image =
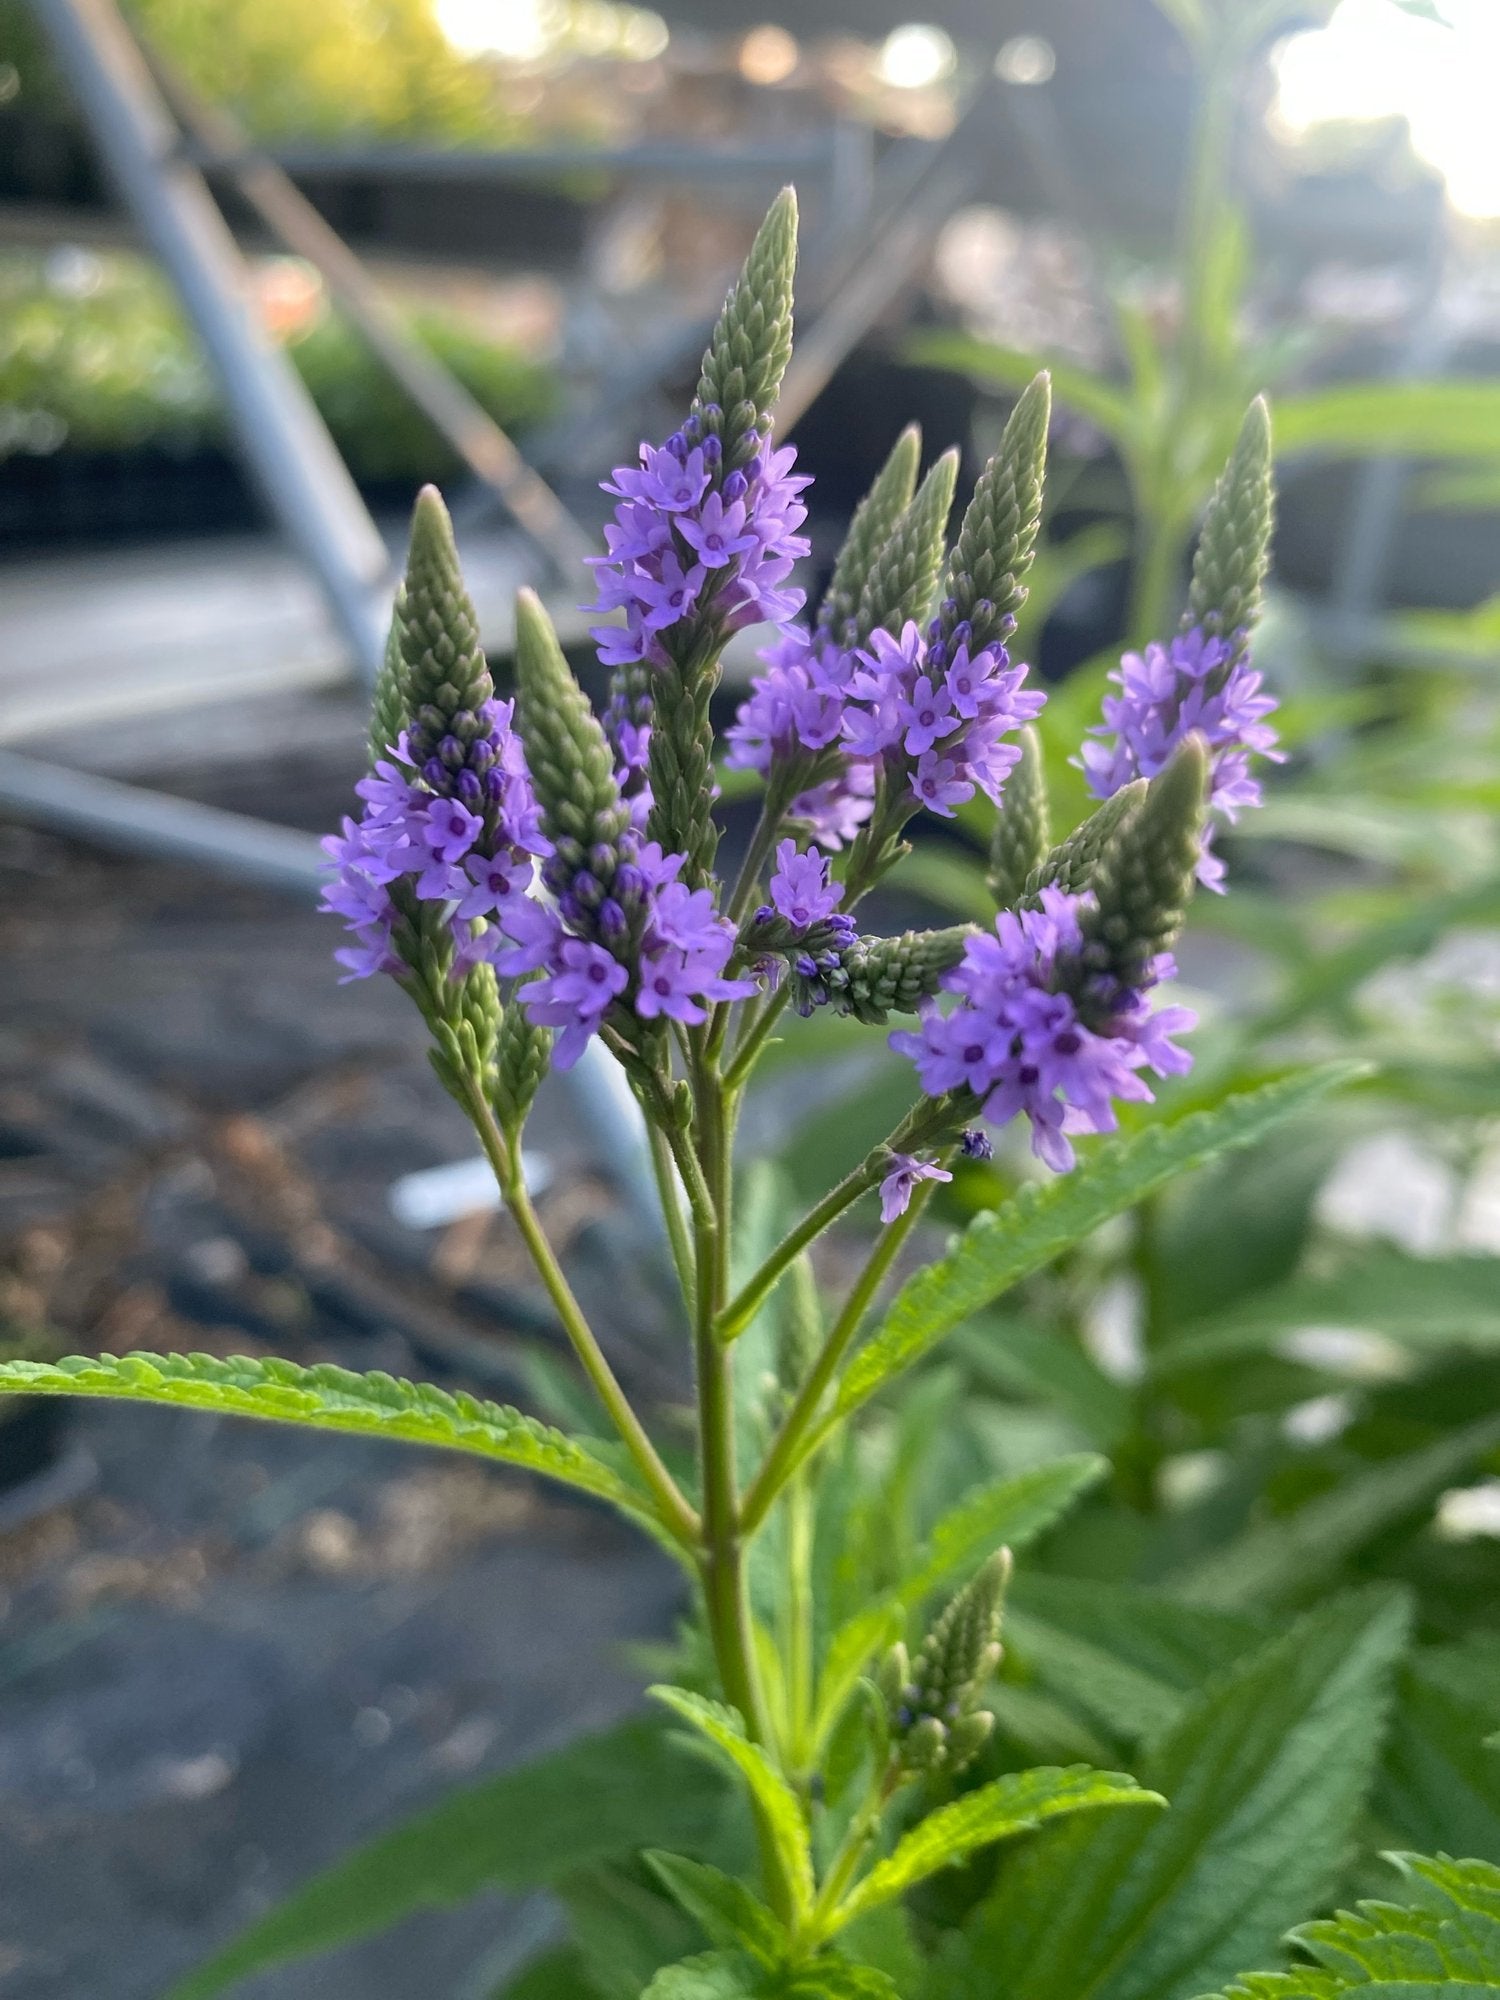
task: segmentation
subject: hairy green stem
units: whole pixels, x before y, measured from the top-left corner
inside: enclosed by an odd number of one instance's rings
[[[772,1442],[763,1463],[747,1491],[741,1513],[742,1533],[749,1538],[764,1520],[782,1488],[807,1455],[807,1439],[827,1391],[879,1287],[919,1217],[929,1195],[932,1182],[919,1183],[905,1212],[883,1231]]]
[[[561,1269],[525,1187],[518,1145],[508,1145],[480,1091],[471,1091],[471,1115],[504,1199],[587,1377],[616,1428],[654,1500],[663,1525],[685,1549],[698,1549],[700,1521],[668,1471],[608,1362]]]

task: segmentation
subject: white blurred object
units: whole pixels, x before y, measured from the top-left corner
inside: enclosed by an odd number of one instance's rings
[[[480,1155],[405,1175],[391,1185],[388,1203],[393,1214],[404,1226],[423,1230],[443,1227],[463,1217],[500,1208],[503,1203],[489,1161]],[[526,1186],[533,1195],[542,1193],[554,1178],[552,1164],[545,1156],[523,1153],[522,1168]]]
[[[1500,1539],[1500,1479],[1490,1479],[1470,1487],[1450,1490],[1443,1495],[1438,1506],[1435,1522],[1435,1530],[1444,1540],[1457,1541],[1486,1537]]]
[[[1459,1179],[1453,1168],[1404,1132],[1390,1131],[1359,1140],[1344,1153],[1320,1193],[1317,1206],[1319,1219],[1327,1226],[1350,1235],[1386,1239],[1415,1255],[1434,1254],[1448,1246],[1459,1196]]]

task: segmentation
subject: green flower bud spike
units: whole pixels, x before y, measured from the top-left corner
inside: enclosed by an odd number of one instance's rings
[[[973,629],[972,648],[1006,639],[1027,595],[1023,579],[1032,562],[1040,524],[1051,401],[1050,376],[1043,371],[1028,385],[1010,415],[999,447],[977,483],[950,560],[943,595],[942,636],[946,640],[960,621],[968,620]]]
[[[793,294],[797,247],[798,212],[795,191],[788,186],[777,196],[757,234],[740,276],[727,298],[705,352],[693,410],[706,430],[722,437],[726,472],[744,465],[761,449],[791,351]]]
[[[959,463],[958,451],[950,449],[934,463],[872,564],[855,615],[855,640],[862,646],[877,628],[898,634],[909,618],[922,622],[929,614],[943,560],[947,522],[951,511]]]
[[[521,589],[516,603],[516,657],[518,720],[544,831],[557,848],[561,865],[573,873],[584,867],[590,849],[616,843],[628,822],[628,810],[621,801],[613,773],[613,758],[606,736],[567,663],[547,613],[533,591]]]
[[[897,937],[860,937],[843,953],[841,969],[844,983],[834,1002],[838,1009],[874,1026],[884,1023],[891,1012],[914,1014],[923,999],[936,995],[943,975],[957,965],[975,929],[967,925],[925,932],[909,932]]]
[[[373,691],[369,737],[369,753],[371,766],[387,755],[409,723],[409,710],[405,690],[405,668],[402,652],[403,605],[405,592],[403,583],[397,589],[384,653]]]
[[[942,1611],[911,1663],[899,1643],[883,1660],[875,1681],[888,1710],[895,1761],[907,1773],[934,1770],[960,1771],[974,1758],[993,1729],[993,1715],[979,1707],[980,1699],[1001,1658],[1000,1630],[1003,1601],[1013,1565],[1008,1548],[993,1555]]]
[[[1274,518],[1271,418],[1265,397],[1257,397],[1250,405],[1228,463],[1209,502],[1195,556],[1187,609],[1181,622],[1184,630],[1199,626],[1209,635],[1239,640],[1238,658],[1260,614]]]
[[[1103,854],[1123,825],[1140,807],[1146,795],[1147,782],[1140,778],[1121,788],[1046,856],[1045,860],[1028,877],[1024,902],[1027,907],[1036,907],[1043,887],[1054,886],[1071,895],[1088,891]]]
[[[1096,907],[1082,912],[1085,975],[1102,975],[1107,984],[1134,989],[1146,984],[1149,962],[1177,939],[1192,894],[1200,855],[1209,765],[1206,744],[1197,735],[1188,737],[1159,776],[1150,782],[1138,811],[1127,817],[1106,849],[1091,882]],[[1087,987],[1079,1001],[1087,1019]],[[1106,1013],[1115,1005],[1112,996],[1105,995]]]
[[[515,1145],[549,1063],[553,1036],[550,1029],[532,1025],[516,995],[499,1021],[494,1054],[493,1103],[498,1121],[508,1140]]]
[[[819,613],[818,625],[841,641],[857,611],[873,565],[914,496],[921,452],[921,432],[914,424],[904,429],[879,473],[855,511]]]
[[[1047,860],[1050,850],[1050,820],[1041,743],[1035,729],[1028,724],[1017,735],[1022,757],[1008,777],[991,840],[987,885],[998,908],[1013,908],[1025,894],[1030,877]]]
[[[444,736],[451,734],[467,744],[486,728],[479,712],[494,692],[480,638],[478,617],[463,580],[449,514],[436,487],[426,486],[419,493],[414,510],[399,626],[403,692],[410,721],[413,757],[419,768]]]

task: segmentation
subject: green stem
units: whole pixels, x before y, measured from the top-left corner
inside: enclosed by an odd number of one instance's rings
[[[659,1456],[644,1427],[609,1364],[560,1267],[524,1185],[518,1145],[507,1142],[477,1087],[470,1094],[471,1116],[506,1203],[581,1364],[653,1498],[664,1526],[684,1548],[697,1551],[700,1521]]]
[[[731,1201],[730,1135],[721,1081],[711,1063],[700,1055],[693,1078],[703,1178],[709,1191],[711,1213],[698,1217],[695,1229],[696,1271],[694,1325],[700,1472],[703,1510],[699,1560],[708,1630],[725,1697],[741,1714],[752,1739],[769,1746],[774,1742],[757,1662],[744,1559],[736,1475],[732,1360],[716,1334],[716,1320],[727,1290],[727,1259]],[[788,1920],[795,1906],[794,1890],[783,1863],[775,1829],[758,1809],[755,1818],[764,1875],[773,1906]]]
[[[652,1117],[646,1120],[654,1175],[675,1271],[685,1302],[691,1311],[694,1282],[693,1249],[683,1209],[675,1165],[669,1143],[659,1123]]]
[[[757,1014],[738,1041],[729,1067],[724,1074],[725,1088],[732,1092],[738,1092],[748,1080],[756,1062],[787,1004],[789,997],[789,987],[784,983],[777,991],[766,996]]]
[[[812,1584],[813,1537],[815,1520],[812,1491],[806,1479],[794,1478],[788,1491],[786,1632],[785,1637],[788,1725],[787,1759],[798,1787],[806,1794],[811,1776],[811,1735],[815,1694],[814,1671],[814,1600]]]
[[[924,1208],[933,1183],[925,1182],[917,1185],[906,1211],[883,1231],[797,1394],[747,1492],[741,1512],[742,1533],[749,1539],[765,1518],[783,1486],[807,1455],[807,1436],[818,1415],[824,1397],[878,1289]]]
[[[785,1236],[725,1309],[719,1321],[718,1338],[727,1346],[744,1331],[767,1296],[791,1264],[848,1207],[876,1184],[885,1168],[886,1146],[873,1152],[811,1210],[803,1220]]]

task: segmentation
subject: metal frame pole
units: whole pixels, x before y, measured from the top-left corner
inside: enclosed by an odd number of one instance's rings
[[[363,677],[373,681],[383,650],[393,582],[388,553],[301,380],[258,322],[243,260],[198,168],[187,159],[168,108],[113,0],[31,0],[36,17],[131,213],[174,285],[208,353],[232,417],[237,444],[273,514],[315,573]]]
[[[548,484],[532,468],[500,425],[452,373],[411,333],[371,279],[365,265],[273,159],[253,146],[235,119],[221,107],[205,102],[157,52],[146,46],[145,55],[179,121],[203,149],[201,164],[221,171],[285,248],[311,263],[382,364],[481,482],[495,492],[517,525],[553,567],[570,578],[594,544]]]

